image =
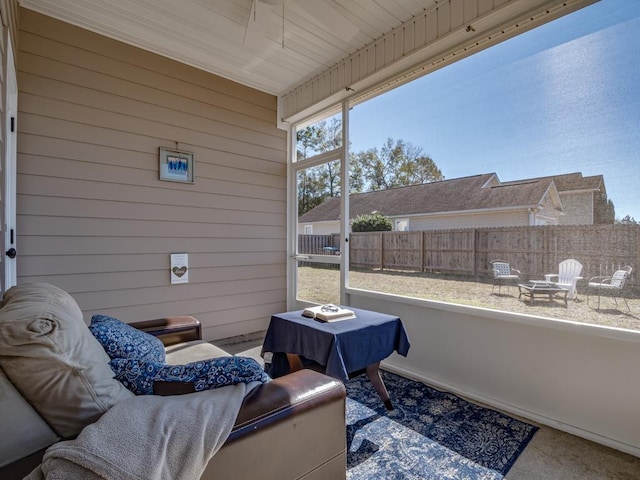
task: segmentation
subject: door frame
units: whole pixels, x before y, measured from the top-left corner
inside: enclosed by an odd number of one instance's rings
[[[348,124],[348,104],[345,100],[342,104],[341,114],[342,126],[342,145],[337,149],[319,154],[303,160],[296,161],[297,149],[296,150],[297,129],[302,125],[307,125],[312,122],[309,119],[289,126],[288,133],[288,148],[287,219],[287,310],[295,310],[311,306],[307,303],[297,298],[297,271],[298,261],[322,264],[338,264],[340,271],[340,304],[347,305],[345,287],[348,283],[349,250],[348,237],[350,222],[344,212],[349,212],[349,201],[348,196],[341,193],[349,191]],[[301,170],[327,163],[336,160],[340,160],[341,187],[340,254],[339,259],[332,255],[298,255],[298,210],[297,187],[297,173]],[[314,116],[314,121],[318,121],[318,116]]]
[[[4,135],[4,150],[2,170],[4,174],[4,179],[1,200],[3,204],[3,222],[2,226],[4,233],[3,237],[2,260],[2,287],[4,291],[17,284],[17,260],[8,256],[6,252],[10,249],[16,249],[16,198],[17,142],[18,84],[13,46],[9,32],[6,28],[4,33],[7,47],[5,58],[5,84],[4,88],[5,102]]]

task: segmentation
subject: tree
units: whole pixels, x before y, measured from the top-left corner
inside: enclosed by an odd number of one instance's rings
[[[380,148],[375,147],[359,152],[350,152],[349,179],[349,193],[358,193],[431,182],[445,179],[433,160],[423,152],[422,148],[400,139],[396,141],[389,137]],[[337,160],[306,169],[298,176],[298,214],[302,215],[321,203],[327,198],[340,196],[342,183],[340,168],[340,162]],[[297,131],[297,159],[301,160],[337,149],[342,145],[342,124],[338,116],[328,120],[324,120]]]
[[[328,120],[324,120],[299,130],[296,133],[296,142],[297,156],[298,160],[308,158],[338,148],[342,145],[342,128],[340,119],[334,117]]]
[[[350,154],[352,168],[357,168],[361,175],[359,179],[360,181],[358,186],[352,183],[350,186],[351,193],[358,193],[367,191],[383,189],[386,182],[386,176],[384,170],[384,166],[379,159],[378,153],[376,148],[366,150]]]
[[[362,152],[352,154],[352,162],[360,166],[362,173],[361,191],[352,186],[351,193],[357,193],[363,191],[377,191],[397,187],[426,183],[444,179],[442,173],[433,160],[423,152],[422,148],[405,141],[388,138],[380,149],[372,148]]]
[[[620,224],[639,225],[640,223],[628,214],[626,216],[621,219],[616,219],[615,223]]]
[[[378,212],[374,212],[370,214],[363,214],[356,216],[352,223],[352,231],[355,232],[388,231],[392,231],[392,223],[390,219]]]
[[[615,221],[615,208],[613,202],[607,198],[607,194],[604,192],[597,192],[594,197],[594,224],[613,224]]]
[[[364,171],[363,167],[361,163],[356,161],[350,161],[349,170],[349,185],[350,193],[358,193],[363,191],[366,184],[366,181],[364,177]]]
[[[298,214],[302,215],[321,203],[327,198],[340,196],[341,188],[340,165],[339,161],[332,161],[300,171],[298,177]],[[297,131],[297,159],[302,160],[338,148],[342,143],[342,134],[341,121],[335,117],[315,124]]]
[[[320,179],[317,171],[313,169],[306,169],[298,172],[298,214],[301,215],[322,203],[327,196],[325,193],[324,184]]]
[[[321,129],[315,124],[304,129],[298,130],[296,134],[297,136],[297,159],[299,160],[307,158],[314,155],[317,148],[321,140],[320,137],[322,133]]]
[[[421,184],[443,180],[444,176],[433,160],[428,156],[424,155],[419,147],[414,147],[410,144],[407,145],[408,153],[407,158],[400,170],[402,185],[410,185]]]

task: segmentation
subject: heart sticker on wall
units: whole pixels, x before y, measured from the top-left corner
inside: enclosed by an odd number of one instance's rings
[[[185,266],[181,266],[183,267],[173,267],[172,270],[174,274],[178,277],[182,277],[187,271],[187,267]]]

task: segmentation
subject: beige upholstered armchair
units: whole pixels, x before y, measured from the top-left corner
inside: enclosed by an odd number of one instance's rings
[[[184,479],[254,478],[267,479],[344,479],[346,474],[345,387],[340,381],[311,370],[304,370],[251,387],[240,383],[194,393],[188,384],[154,386],[154,395],[135,395],[114,378],[108,354],[87,327],[77,304],[69,294],[50,284],[24,284],[5,291],[0,316],[0,479],[22,478],[31,472],[38,478],[49,478],[47,472],[65,473],[65,478],[111,478],[94,476],[96,465],[124,472],[122,478],[169,478],[168,470],[190,473],[172,477]],[[174,317],[129,324],[136,333],[142,330],[162,340],[167,365],[178,365],[228,355],[225,351],[201,339],[200,323],[194,317]],[[147,448],[148,432],[155,432],[159,448]],[[122,453],[122,445],[127,445],[126,454],[107,457],[107,450]],[[200,424],[211,425],[216,437]],[[225,423],[225,431],[217,430],[218,423]],[[114,418],[118,427],[109,429]],[[171,465],[164,460],[172,453]],[[145,473],[138,475],[129,474],[141,470]]]

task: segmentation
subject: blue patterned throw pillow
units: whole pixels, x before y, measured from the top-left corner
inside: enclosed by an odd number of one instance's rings
[[[164,346],[161,340],[154,336],[133,327],[115,318],[103,315],[93,315],[89,329],[103,347],[111,359],[116,359],[121,358],[138,360],[144,362],[148,361],[163,364],[166,358]]]
[[[196,392],[239,383],[249,383],[255,381],[266,382],[270,379],[257,361],[248,357],[230,356],[228,357],[221,357],[189,363],[184,365],[166,365],[162,363],[150,361],[143,362],[135,359],[116,358],[111,361],[110,365],[115,374],[115,378],[121,382],[127,388],[137,395],[148,395],[153,394],[154,381],[177,382],[193,382]]]

